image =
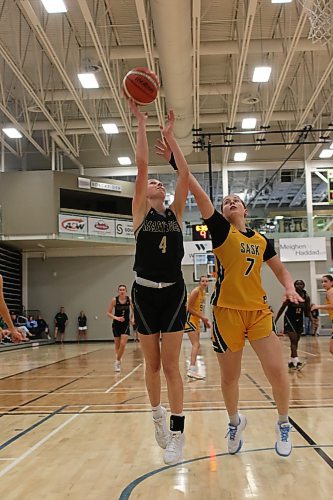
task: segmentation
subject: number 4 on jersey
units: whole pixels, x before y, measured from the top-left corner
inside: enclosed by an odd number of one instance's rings
[[[251,272],[253,268],[255,261],[255,259],[253,258],[248,257],[247,259],[246,257],[246,260],[249,264],[248,268],[247,268],[245,273],[243,274],[246,276],[248,276]]]
[[[166,253],[167,246],[166,237],[167,236],[163,236],[159,245],[159,249],[160,249],[162,253]]]

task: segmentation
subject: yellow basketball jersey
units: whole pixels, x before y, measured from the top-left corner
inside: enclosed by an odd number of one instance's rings
[[[333,309],[328,309],[327,311],[332,321],[333,321]],[[327,297],[325,303],[329,305],[331,304],[328,298]]]
[[[198,291],[198,294],[196,299],[193,305],[193,309],[197,312],[202,312],[204,308],[205,296],[205,292],[199,287],[197,287]]]
[[[261,270],[265,249],[266,251],[267,242],[264,237],[255,231],[253,231],[252,236],[247,236],[236,229],[236,226],[231,225],[228,235],[224,242],[218,247],[213,250],[217,260],[218,268],[218,274],[214,293],[212,297],[212,304],[222,307],[243,310],[259,310],[268,309],[266,294],[261,283]]]

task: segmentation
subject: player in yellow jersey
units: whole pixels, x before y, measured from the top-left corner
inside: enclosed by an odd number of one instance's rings
[[[317,309],[326,310],[330,317],[332,324],[332,333],[329,346],[330,352],[333,356],[333,275],[324,275],[322,278],[322,285],[326,292],[325,305],[315,305],[315,304],[311,306],[311,310]]]
[[[267,302],[266,294],[262,286],[260,273],[263,262],[267,263],[285,289],[284,299],[296,303],[303,301],[294,288],[293,279],[265,237],[246,227],[245,218],[248,212],[242,200],[236,195],[225,196],[222,203],[222,214],[215,210],[211,200],[192,174],[190,174],[190,189],[196,199],[198,206],[212,237],[213,251],[217,260],[218,274],[214,294],[212,298],[213,310],[213,346],[217,354],[220,369],[222,392],[230,420],[228,428],[228,452],[235,455],[243,445],[242,434],[247,422],[246,417],[238,413],[239,387],[239,380],[241,372],[241,362],[246,333],[249,340],[260,361],[266,376],[271,385],[278,412],[278,421],[276,425],[276,438],[275,449],[280,456],[289,456],[292,450],[291,435],[291,427],[288,416],[289,400],[289,384],[287,371],[284,364],[279,340],[272,330],[272,315]],[[176,168],[175,163],[168,146],[159,141],[156,145],[157,152],[162,155]]]
[[[188,299],[187,306],[187,315],[185,328],[185,332],[187,333],[192,345],[190,363],[187,373],[188,377],[196,379],[202,379],[205,377],[197,371],[196,361],[200,346],[200,319],[204,323],[207,328],[212,328],[208,318],[204,314],[205,292],[208,286],[209,281],[207,276],[201,276],[200,278],[199,285],[193,289]]]

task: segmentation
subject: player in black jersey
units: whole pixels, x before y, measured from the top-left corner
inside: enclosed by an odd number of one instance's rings
[[[146,125],[147,115],[140,112],[134,103],[130,100],[130,107],[138,122],[136,161],[138,170],[133,201],[133,224],[136,240],[136,251],[134,268],[137,276],[132,289],[132,297],[135,317],[146,367],[145,375],[146,385],[152,407],[156,441],[164,451],[164,460],[168,465],[181,461],[184,440],[183,383],[179,368],[179,357],[186,317],[186,291],[181,269],[181,263],[184,253],[182,231],[182,217],[188,192],[188,183],[189,173],[186,161],[173,135],[174,113],[170,110],[167,123],[162,132],[169,144],[177,161],[179,171],[173,203],[167,209],[165,205],[165,189],[162,183],[156,179],[148,179],[148,145],[146,133]],[[161,388],[160,375],[161,363],[167,382],[169,403],[171,412],[169,433],[166,423],[166,409],[160,405],[160,394]]]
[[[262,365],[266,376],[271,384],[278,411],[278,421],[275,426],[276,436],[275,450],[280,456],[288,456],[292,451],[291,436],[291,427],[288,416],[289,396],[289,384],[288,377],[283,365],[282,350],[277,337],[272,330],[272,316],[261,281],[261,270],[263,263],[267,263],[285,289],[285,297],[296,303],[304,300],[297,294],[290,275],[264,236],[246,227],[245,220],[247,209],[239,196],[231,194],[223,198],[220,214],[214,207],[209,197],[192,174],[190,174],[189,186],[212,237],[213,251],[216,259],[218,274],[212,299],[213,309],[213,330],[212,335],[213,347],[217,354],[221,376],[221,388],[230,420],[228,432],[228,450],[231,455],[239,452],[243,444],[242,435],[247,422],[246,417],[238,412],[239,388],[239,379],[241,372],[241,363],[246,334]],[[173,158],[167,146],[157,142],[157,152],[168,160],[174,168],[178,168],[177,159]]]
[[[286,308],[286,311],[284,317],[284,333],[288,335],[290,340],[291,356],[288,365],[289,369],[302,369],[303,363],[299,361],[297,350],[299,341],[303,330],[303,322],[304,314],[310,315],[310,298],[305,289],[305,284],[303,280],[297,280],[293,283],[297,292],[305,301],[297,304],[288,300],[284,301],[280,309],[277,314],[275,321],[276,323]]]
[[[115,372],[120,372],[121,368],[121,360],[124,353],[128,338],[130,334],[130,322],[134,323],[132,313],[132,303],[130,298],[127,294],[127,287],[122,284],[118,286],[118,296],[114,297],[111,302],[107,312],[107,316],[113,319],[112,328],[114,337],[116,358],[114,368]]]

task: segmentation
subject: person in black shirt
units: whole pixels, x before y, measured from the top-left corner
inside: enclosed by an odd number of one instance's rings
[[[118,296],[114,297],[111,302],[107,312],[107,316],[113,319],[112,328],[114,337],[116,358],[114,368],[115,372],[120,372],[121,368],[121,360],[124,353],[128,338],[130,334],[130,321],[133,325],[132,308],[132,303],[130,298],[127,294],[127,287],[122,284],[118,286]]]
[[[84,340],[87,340],[87,318],[84,312],[82,311],[80,311],[80,313],[78,317],[78,325],[77,340],[79,344],[79,342],[82,336]]]
[[[275,321],[277,322],[281,315],[286,310],[284,317],[284,333],[288,335],[290,340],[291,356],[288,364],[289,370],[300,369],[303,367],[303,363],[299,361],[297,350],[299,341],[302,333],[303,333],[303,324],[304,314],[310,315],[310,298],[305,289],[305,284],[303,280],[297,280],[293,283],[298,294],[303,298],[304,302],[300,302],[297,304],[288,300],[284,301],[280,309],[277,314]]]
[[[132,297],[134,308],[134,313],[146,366],[145,377],[147,389],[152,407],[156,441],[164,450],[164,462],[168,464],[178,463],[181,459],[184,440],[183,383],[179,368],[179,358],[186,317],[186,291],[181,269],[181,263],[184,253],[182,231],[182,217],[188,192],[188,183],[189,173],[186,161],[173,135],[174,115],[173,111],[169,111],[167,124],[162,131],[163,136],[168,142],[178,163],[178,177],[176,185],[174,200],[168,209],[165,205],[166,190],[162,183],[156,179],[148,179],[148,145],[146,133],[146,125],[147,115],[140,112],[134,103],[130,100],[130,107],[138,122],[136,161],[138,170],[132,206],[133,212],[133,224],[136,240],[136,249],[134,269],[137,276],[132,288]],[[161,382],[160,377],[161,363],[166,377],[171,414],[169,433],[166,423],[166,410],[160,403]]]
[[[63,345],[63,343],[65,334],[65,330],[68,322],[68,318],[67,313],[66,315],[63,305],[55,316],[54,320],[55,326],[55,330],[54,334],[55,340],[56,342],[58,337],[58,332],[60,335],[60,340]]]

